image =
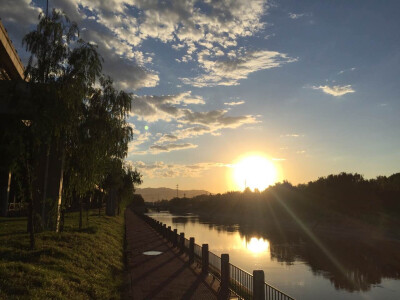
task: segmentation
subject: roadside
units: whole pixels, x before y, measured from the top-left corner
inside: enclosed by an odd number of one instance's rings
[[[26,230],[26,218],[0,218],[0,299],[116,299],[120,299],[124,266],[123,259],[124,219],[123,213],[117,217],[97,216],[98,211],[92,210],[90,216],[88,226],[78,231],[78,213],[68,213],[65,217],[65,231],[60,234],[53,232],[43,232],[36,235],[37,241],[35,250],[29,250],[29,236]]]

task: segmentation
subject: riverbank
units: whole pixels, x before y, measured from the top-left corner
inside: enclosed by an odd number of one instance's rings
[[[45,232],[36,234],[36,250],[29,250],[29,236],[26,232],[26,218],[0,218],[0,299],[120,299],[124,271],[123,254],[124,220],[123,213],[115,217],[97,216],[97,211],[91,211],[88,226],[84,226],[83,230],[78,230],[78,213],[70,213],[65,216],[65,231],[60,234],[53,232]]]
[[[353,218],[349,216],[335,212],[326,212],[321,211],[320,215],[312,214],[308,216],[301,215],[292,210],[291,213],[284,213],[271,210],[266,210],[263,214],[259,211],[244,211],[240,213],[224,213],[217,209],[209,211],[205,211],[201,209],[186,209],[171,207],[170,209],[171,213],[180,214],[196,214],[199,218],[200,222],[220,224],[227,227],[239,225],[243,234],[261,234],[274,235],[284,233],[296,235],[304,235],[308,236],[311,233],[320,236],[324,236],[329,235],[338,238],[345,238],[362,240],[366,239],[389,240],[400,242],[400,222],[398,217],[379,212],[372,213],[368,216],[365,216],[365,220],[358,218]]]

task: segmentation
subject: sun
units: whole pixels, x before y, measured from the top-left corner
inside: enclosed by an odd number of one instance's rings
[[[233,176],[236,186],[239,190],[243,190],[247,187],[252,190],[257,189],[261,191],[265,189],[269,186],[273,184],[277,181],[277,171],[273,163],[265,157],[257,155],[252,155],[246,157],[242,159],[233,166]]]

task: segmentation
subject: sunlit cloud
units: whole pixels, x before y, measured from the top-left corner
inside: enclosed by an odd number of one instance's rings
[[[287,134],[279,136],[282,137],[291,137],[293,138],[304,137],[304,135],[300,134],[293,133],[291,134]]]
[[[241,105],[245,103],[245,101],[241,100],[242,101],[225,102],[224,104],[228,106],[236,106]]]
[[[351,85],[347,85],[339,86],[341,85],[331,86],[326,85],[322,86],[313,86],[312,88],[316,90],[322,90],[324,93],[329,94],[336,97],[342,96],[349,93],[354,93],[355,91],[352,87]]]
[[[213,86],[222,85],[228,86],[235,85],[239,85],[239,81],[248,77],[252,73],[257,71],[279,67],[287,63],[294,62],[298,59],[289,57],[287,54],[281,53],[275,51],[259,50],[261,51],[244,52],[246,53],[236,55],[229,59],[212,59],[208,51],[204,51],[199,54],[198,60],[200,67],[204,69],[204,74],[198,76],[193,78],[180,78],[183,83],[197,87]]]
[[[184,115],[183,109],[178,107],[178,105],[185,106],[192,104],[205,104],[205,101],[201,97],[197,96],[192,96],[190,91],[172,95],[161,95],[163,96],[149,95],[140,96],[134,95],[132,99],[131,116],[136,116],[143,120],[150,122],[154,122],[159,120],[170,121],[174,119],[178,119]]]
[[[158,145],[154,145],[150,146],[149,150],[154,154],[162,152],[170,152],[176,150],[182,150],[187,149],[196,148],[199,146],[191,143],[180,143],[182,144],[174,143],[167,143],[169,144]]]
[[[146,177],[149,178],[163,178],[170,177],[168,178],[183,177],[197,177],[201,176],[204,172],[213,168],[218,168],[229,167],[229,165],[223,163],[209,162],[205,162],[190,164],[183,164],[167,163],[159,161],[151,163],[146,163],[142,161],[129,161],[126,163],[136,168]]]

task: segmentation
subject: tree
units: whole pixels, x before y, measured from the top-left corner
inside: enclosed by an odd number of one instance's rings
[[[18,177],[25,190],[24,194],[30,205],[29,226],[34,246],[34,232],[47,224],[55,224],[55,228],[58,232],[60,221],[61,203],[53,198],[49,207],[55,212],[55,216],[50,214],[44,215],[47,198],[39,199],[32,193],[43,153],[47,153],[47,160],[51,151],[57,151],[62,158],[62,172],[64,176],[64,195],[70,204],[78,201],[81,207],[83,197],[92,192],[106,181],[108,174],[123,172],[122,160],[127,154],[128,143],[132,138],[132,130],[127,124],[125,119],[130,109],[131,97],[126,92],[114,90],[112,79],[101,74],[102,60],[95,46],[80,39],[78,27],[62,13],[54,9],[51,16],[39,15],[39,22],[35,30],[27,34],[22,41],[31,55],[24,75],[29,79],[31,97],[24,103],[18,103],[19,107],[30,107],[29,127],[20,126],[18,142],[21,150],[17,159],[20,171]],[[140,175],[137,171],[132,178],[140,183]],[[34,218],[41,221],[35,223]],[[94,85],[100,83],[99,88]]]

